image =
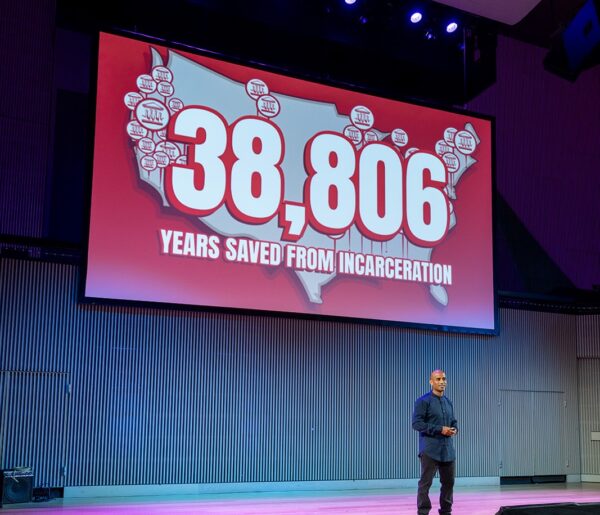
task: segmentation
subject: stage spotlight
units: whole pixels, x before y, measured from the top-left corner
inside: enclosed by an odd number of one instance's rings
[[[446,32],[450,34],[455,32],[458,28],[458,24],[455,22],[450,22],[446,27]]]
[[[422,12],[416,11],[412,13],[410,17],[410,21],[414,24],[416,24],[420,22],[423,18]]]
[[[356,3],[357,0],[344,0],[346,4],[351,5],[355,3]]]

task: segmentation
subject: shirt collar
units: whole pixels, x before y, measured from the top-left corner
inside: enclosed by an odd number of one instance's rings
[[[430,397],[435,398],[441,399],[445,397],[445,395],[439,396],[435,394],[434,394],[432,390],[431,389],[429,393]]]

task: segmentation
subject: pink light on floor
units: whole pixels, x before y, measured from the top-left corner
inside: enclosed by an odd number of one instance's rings
[[[200,494],[196,496],[83,499],[57,499],[49,502],[23,505],[4,505],[5,513],[16,515],[80,515],[192,515],[293,515],[316,514],[339,515],[350,513],[360,515],[414,515],[416,492],[411,488],[381,490],[311,491],[274,492],[227,494]],[[562,503],[596,503],[600,501],[600,484],[569,484],[456,487],[454,512],[467,515],[490,515],[497,512],[501,506]],[[437,511],[437,490],[432,489],[433,513]]]

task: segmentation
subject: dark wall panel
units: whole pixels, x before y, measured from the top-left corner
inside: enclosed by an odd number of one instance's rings
[[[16,2],[7,1],[0,3],[0,60],[2,72],[0,78],[0,234],[13,234],[22,236],[39,237],[44,234],[44,212],[47,176],[52,139],[54,50],[54,38],[55,0],[24,0]]]
[[[543,63],[547,50],[506,38],[499,38],[497,54],[497,82],[467,106],[471,109],[496,116],[496,173],[498,191],[534,239],[576,287],[591,290],[594,284],[600,284],[600,206],[596,195],[600,188],[600,175],[597,171],[600,160],[600,146],[597,141],[600,130],[600,104],[597,93],[600,87],[600,66],[586,71],[573,84],[544,70]],[[523,291],[549,293],[565,286],[559,275],[538,276],[524,269],[531,282]],[[537,263],[536,256],[526,247],[513,249],[531,265]]]

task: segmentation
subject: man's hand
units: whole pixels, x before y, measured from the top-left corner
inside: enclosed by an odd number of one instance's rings
[[[442,435],[447,436],[453,436],[457,434],[457,429],[452,427],[444,426],[442,428]]]

